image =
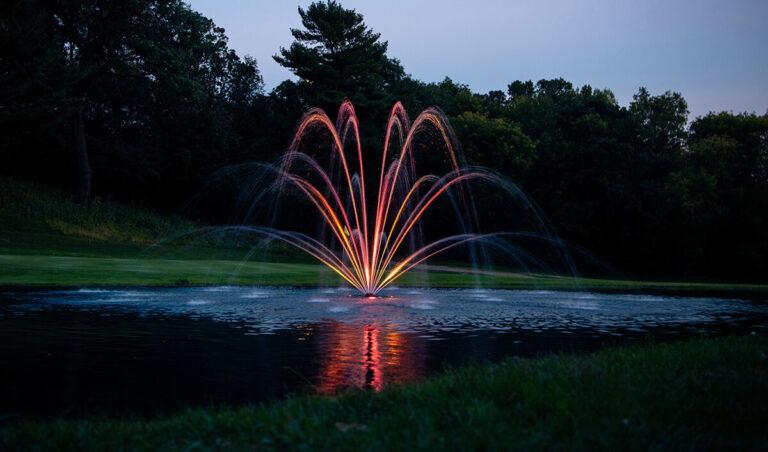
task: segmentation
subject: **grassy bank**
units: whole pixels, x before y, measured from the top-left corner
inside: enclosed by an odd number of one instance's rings
[[[202,259],[159,259],[53,256],[17,255],[0,255],[0,285],[23,286],[104,286],[127,285],[240,285],[301,285],[338,284],[337,278],[317,265],[247,262],[232,260]]]
[[[340,279],[324,266],[315,264],[267,262],[256,262],[228,259],[217,259],[214,251],[208,250],[210,255],[186,259],[172,259],[153,257],[124,258],[62,255],[0,254],[0,285],[21,286],[99,286],[122,285],[285,285],[308,286],[340,284]],[[453,288],[472,288],[479,284],[485,287],[519,289],[622,291],[643,291],[685,295],[703,293],[737,297],[768,295],[768,286],[753,284],[692,283],[534,277],[510,277],[477,275],[449,272],[431,272],[427,274],[409,273],[396,281],[397,286],[423,286]]]
[[[610,349],[590,354],[561,354],[532,359],[509,358],[498,365],[469,366],[417,384],[390,387],[379,393],[357,391],[337,397],[295,396],[268,406],[190,409],[173,416],[157,418],[62,420],[55,421],[7,420],[0,433],[0,445],[7,450],[75,449],[96,450],[197,450],[220,449],[393,450],[414,449],[455,450],[499,449],[638,450],[658,449],[687,450],[718,449],[747,450],[768,448],[768,343],[767,337],[748,336],[716,339],[700,339],[670,344],[650,344]]]
[[[217,232],[197,223],[119,204],[95,200],[87,207],[77,203],[66,193],[42,186],[0,177],[0,255],[38,255],[153,259],[157,258],[189,260],[213,259],[242,260],[258,242],[255,237],[231,232]],[[269,249],[269,255],[273,260],[303,263],[310,261],[290,246],[274,242]]]
[[[283,244],[270,246],[268,254],[257,254],[255,259],[270,262],[256,262],[248,256],[254,244],[252,238],[212,233],[196,233],[201,225],[115,204],[95,201],[87,208],[76,203],[61,191],[0,177],[0,285],[27,286],[55,286],[218,284],[311,285],[338,284],[339,278],[310,258]],[[667,282],[481,275],[466,274],[458,271],[432,271],[427,275],[415,273],[407,274],[395,283],[400,286],[473,287],[480,285],[487,287],[533,289],[627,291],[656,291],[679,294],[714,293],[724,296],[745,297],[762,297],[768,294],[768,285],[750,284]]]
[[[24,238],[36,233],[53,235],[60,238],[88,240],[98,242],[139,245],[144,246],[155,242],[157,238],[174,232],[195,227],[193,223],[179,219],[154,214],[150,212],[121,205],[94,200],[87,208],[73,201],[71,196],[58,190],[31,183],[0,177],[0,231],[5,235],[12,232],[23,232],[29,235],[14,236],[22,241],[15,242],[6,237],[0,243],[6,246],[18,245],[22,247],[32,244],[23,242]]]

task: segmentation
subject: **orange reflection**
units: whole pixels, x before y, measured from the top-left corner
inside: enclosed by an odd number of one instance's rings
[[[351,387],[368,388],[379,391],[388,384],[415,380],[425,376],[425,366],[422,359],[425,355],[426,341],[412,333],[403,333],[398,330],[398,326],[372,321],[361,323],[332,322],[323,328],[319,342],[323,356],[316,382],[316,386],[321,393],[334,393]]]

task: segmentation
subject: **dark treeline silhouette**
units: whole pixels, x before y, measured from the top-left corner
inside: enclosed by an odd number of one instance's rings
[[[768,257],[768,115],[713,113],[689,121],[686,101],[676,92],[653,95],[641,87],[628,108],[618,105],[612,91],[574,86],[565,80],[512,81],[505,90],[479,94],[447,78],[439,83],[426,83],[410,78],[398,60],[387,56],[387,43],[366,26],[361,15],[334,2],[316,3],[299,11],[303,27],[292,31],[295,41],[288,49],[276,49],[275,60],[296,74],[298,81],[286,80],[266,94],[256,61],[230,50],[224,30],[179,0],[8,0],[0,8],[0,171],[4,174],[64,187],[86,202],[96,196],[171,212],[215,171],[242,162],[273,159],[284,150],[297,120],[308,107],[321,106],[333,116],[343,98],[351,98],[361,119],[362,146],[378,153],[383,139],[385,118],[394,101],[401,100],[412,116],[428,106],[440,106],[450,118],[469,163],[490,167],[505,175],[535,199],[564,238],[581,245],[630,274],[661,277],[706,277],[765,280]],[[504,212],[503,200],[490,194],[482,197],[482,211]],[[494,230],[494,216],[488,214],[482,226]]]

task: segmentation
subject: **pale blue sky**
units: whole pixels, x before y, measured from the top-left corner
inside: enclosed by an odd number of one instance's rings
[[[422,81],[439,81],[448,76],[478,92],[505,88],[510,81],[562,77],[578,85],[589,84],[597,88],[611,88],[621,105],[627,105],[639,86],[646,86],[654,95],[669,90],[681,92],[688,101],[692,119],[711,110],[747,111],[762,114],[768,110],[768,0],[646,0],[624,1],[594,0],[520,0],[427,1],[419,0],[346,0],[340,4],[362,13],[367,24],[389,43],[388,55],[400,59],[406,71]],[[292,75],[273,61],[272,55],[292,42],[289,28],[301,26],[297,6],[306,7],[311,1],[190,0],[192,7],[225,28],[232,47],[241,55],[248,54],[256,58],[268,90]]]

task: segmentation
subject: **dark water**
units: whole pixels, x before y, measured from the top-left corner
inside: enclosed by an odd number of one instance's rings
[[[378,390],[392,383],[414,381],[466,362],[494,361],[508,355],[530,356],[551,351],[589,350],[608,344],[632,343],[649,338],[667,340],[680,337],[768,331],[768,304],[762,301],[542,291],[391,289],[375,300],[367,300],[346,289],[319,289],[216,287],[208,288],[93,290],[0,293],[0,414],[83,415],[97,413],[143,413],[168,412],[184,406],[204,404],[239,404],[264,401],[295,391],[331,393],[357,386]]]

